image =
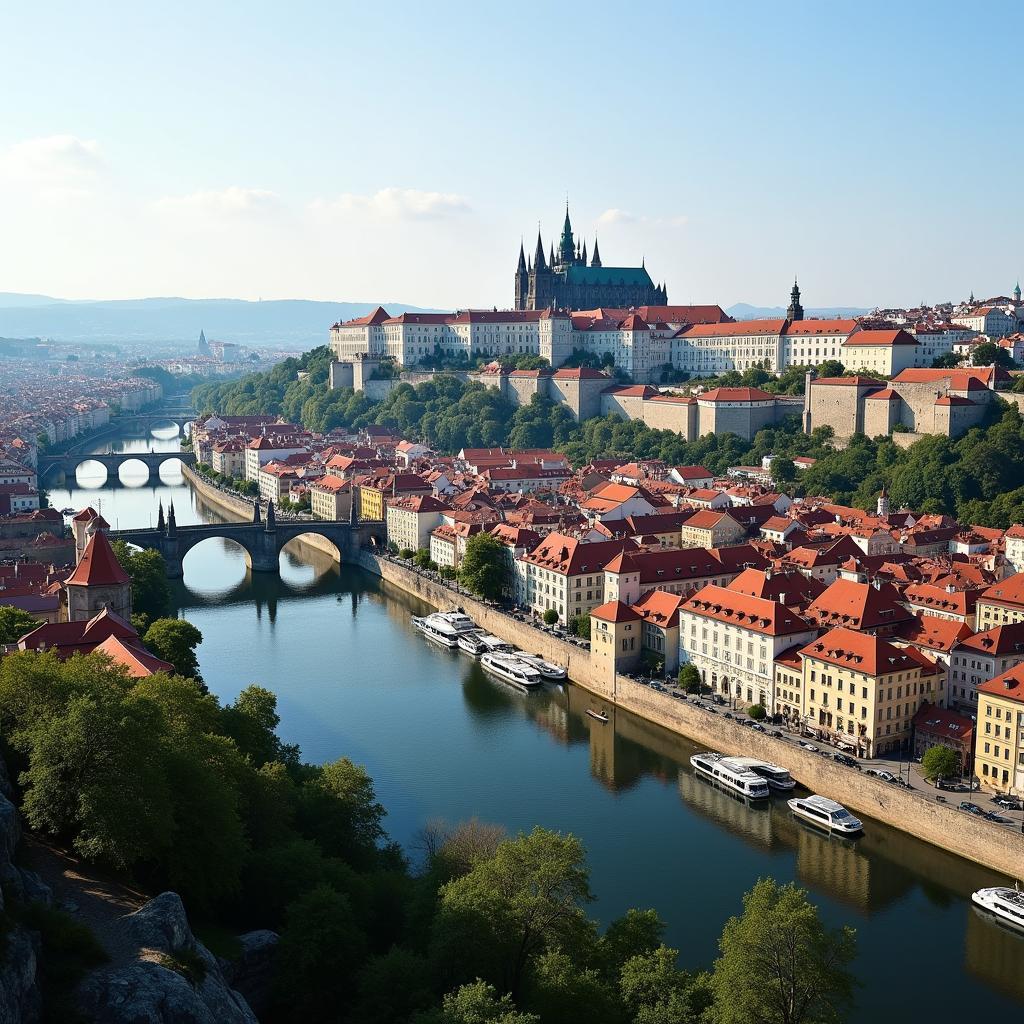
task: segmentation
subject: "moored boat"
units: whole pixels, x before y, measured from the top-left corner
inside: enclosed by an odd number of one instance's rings
[[[475,629],[475,625],[469,617],[460,612],[437,612],[424,617],[411,616],[412,625],[428,638],[444,646],[451,648],[456,647],[460,636]]]
[[[786,802],[793,813],[812,824],[829,832],[844,835],[854,835],[863,831],[862,822],[854,816],[840,803],[820,795],[812,795],[807,797],[792,798]]]
[[[526,690],[536,689],[542,685],[542,679],[539,672],[512,655],[497,653],[485,653],[481,658],[481,665],[488,671],[517,687]]]
[[[756,799],[769,797],[768,783],[759,775],[747,768],[733,764],[731,759],[711,750],[690,756],[690,764],[696,771],[712,779],[721,785],[743,796]]]
[[[1024,893],[1017,888],[1001,887],[992,887],[977,890],[972,895],[972,901],[979,907],[996,917],[1001,921],[1020,929],[1024,930]]]
[[[530,654],[523,652],[516,652],[516,657],[524,663],[536,669],[543,678],[554,681],[561,681],[567,678],[566,669],[537,655]]]
[[[727,760],[736,765],[748,768],[765,779],[771,789],[781,791],[789,791],[794,789],[796,784],[788,770],[773,763],[750,757],[731,757]]]
[[[460,650],[474,657],[479,657],[489,649],[481,642],[482,635],[481,631],[468,631],[459,635],[457,641],[457,645]]]

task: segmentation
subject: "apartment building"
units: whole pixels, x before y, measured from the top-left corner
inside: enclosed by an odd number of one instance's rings
[[[1024,662],[1024,621],[1017,621],[967,636],[954,645],[950,654],[949,669],[949,701],[954,708],[970,715],[977,715],[979,687],[984,683]]]
[[[586,543],[577,538],[555,532],[550,534],[532,551],[522,559],[526,567],[526,605],[539,615],[553,608],[563,623],[604,603],[604,567],[630,544],[626,541],[616,540]]]
[[[429,549],[431,533],[442,523],[442,513],[448,510],[449,506],[444,502],[428,494],[421,494],[388,499],[386,503],[386,523],[388,544],[394,544],[399,550],[406,549],[414,551]]]
[[[775,709],[775,659],[784,650],[811,641],[818,632],[812,624],[780,602],[736,593],[725,587],[709,585],[687,598],[679,609],[679,661],[681,665],[693,664],[701,674],[702,680],[716,692],[750,705],[760,704],[770,711]]]
[[[977,721],[975,731],[975,772],[980,779],[982,787],[1000,792],[1024,796],[1024,672],[1018,667],[979,685]]]
[[[979,595],[976,606],[976,625],[979,630],[985,630],[998,625],[1024,621],[1024,571],[1013,575],[987,588]]]

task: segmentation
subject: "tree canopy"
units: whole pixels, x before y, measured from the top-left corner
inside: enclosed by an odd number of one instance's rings
[[[488,533],[482,531],[473,535],[467,540],[465,554],[459,568],[459,580],[468,588],[481,597],[492,600],[500,597],[508,566],[505,546]]]
[[[12,605],[0,606],[0,645],[16,644],[23,636],[40,626],[40,622],[27,612]]]

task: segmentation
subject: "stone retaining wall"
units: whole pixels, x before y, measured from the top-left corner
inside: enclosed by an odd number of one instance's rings
[[[803,786],[960,856],[1014,878],[1024,872],[1024,836],[1008,827],[984,821],[957,809],[960,796],[950,793],[947,805],[856,771],[799,747],[794,740],[782,740],[752,730],[692,704],[672,698],[634,680],[618,675],[613,688],[592,666],[589,651],[552,636],[493,607],[458,593],[392,560],[363,551],[358,561],[361,567],[442,610],[460,605],[479,625],[511,643],[565,666],[572,681],[593,695],[591,706],[608,714],[613,721],[617,710],[625,711],[725,753],[750,755],[784,765]]]

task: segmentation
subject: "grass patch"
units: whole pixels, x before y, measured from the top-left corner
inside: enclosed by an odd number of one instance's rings
[[[73,1024],[81,1019],[76,1010],[72,993],[85,974],[106,962],[108,957],[90,929],[65,913],[40,903],[32,903],[12,908],[12,916],[25,927],[40,933],[42,946],[39,962],[39,983],[42,996],[44,1024]]]
[[[161,953],[159,957],[159,963],[166,968],[180,974],[194,987],[201,985],[207,974],[207,965],[198,952],[194,948],[182,946],[169,953]]]
[[[243,947],[238,935],[230,929],[211,923],[204,923],[193,927],[193,932],[200,942],[214,955],[227,960],[235,960],[241,953]]]

